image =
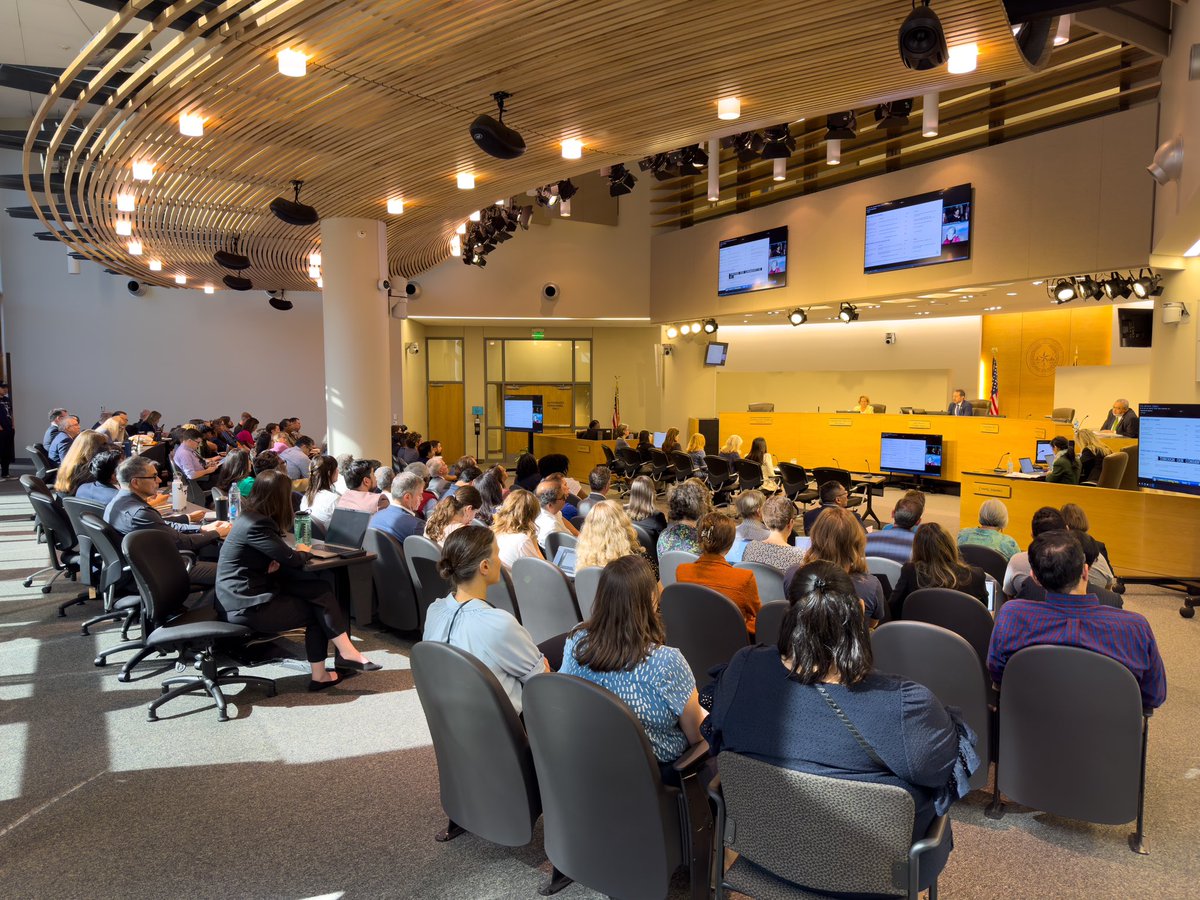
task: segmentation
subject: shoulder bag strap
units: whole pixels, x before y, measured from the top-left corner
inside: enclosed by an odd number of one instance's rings
[[[859,745],[873,762],[880,767],[891,773],[891,768],[880,757],[871,745],[870,745],[836,702],[828,693],[823,684],[818,683],[814,686],[835,714],[851,733]]]

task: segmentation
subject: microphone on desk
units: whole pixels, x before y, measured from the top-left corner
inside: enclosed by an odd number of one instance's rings
[[[1001,455],[994,467],[994,471],[999,473],[1008,471],[1000,466],[1003,461],[1004,461],[1005,457],[1009,457],[1011,453],[1007,451]]]
[[[868,459],[864,459],[866,466],[866,472],[869,474],[873,474],[870,464]]]
[[[835,467],[840,468],[840,463],[837,458],[832,458],[835,465]]]

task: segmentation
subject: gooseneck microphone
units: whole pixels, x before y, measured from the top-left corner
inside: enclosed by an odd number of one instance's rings
[[[1010,452],[1006,451],[1006,452],[1002,454],[994,468],[994,472],[1001,472],[1005,471],[1001,465],[1005,458],[1011,456]]]
[[[871,467],[868,459],[863,459],[866,466],[866,472],[869,474],[873,474],[873,471]]]
[[[833,458],[833,461],[835,465],[835,467],[840,468],[840,463],[837,458]]]

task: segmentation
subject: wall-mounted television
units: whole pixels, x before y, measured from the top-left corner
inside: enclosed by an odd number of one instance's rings
[[[787,225],[772,229],[722,241],[719,245],[719,272],[718,297],[787,286],[787,246],[788,238]]]
[[[722,367],[726,365],[728,352],[728,343],[724,342],[710,342],[706,345],[704,366],[713,367]]]
[[[973,186],[968,183],[941,190],[868,206],[866,211],[864,273],[871,274],[969,259],[973,227]]]
[[[1168,491],[1200,495],[1200,404],[1139,404],[1138,486]]]
[[[1148,348],[1152,346],[1154,309],[1132,309],[1118,308],[1118,328],[1121,347],[1138,348]]]
[[[885,433],[881,433],[880,460],[880,469],[885,472],[940,477],[942,473],[942,457],[943,447],[941,435],[933,434],[922,435],[905,433]]]
[[[539,433],[543,431],[543,399],[541,395],[506,395],[504,399],[504,430],[534,433]]]

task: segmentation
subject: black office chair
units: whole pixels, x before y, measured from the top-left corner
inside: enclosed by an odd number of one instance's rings
[[[1148,716],[1143,709],[1140,687],[1130,670],[1116,660],[1082,648],[1054,645],[1029,646],[1013,655],[1006,665],[1000,699],[1000,727],[995,793],[987,816],[997,819],[1003,815],[1002,793],[1015,803],[1062,817],[1102,824],[1122,824],[1136,819],[1136,831],[1128,837],[1132,851],[1143,854],[1146,759],[1148,744]]]
[[[63,497],[60,501],[78,541],[78,550],[80,557],[80,570],[77,578],[82,586],[90,588],[98,588],[100,571],[103,564],[98,553],[92,545],[88,536],[82,528],[81,515],[86,512],[102,517],[105,509],[105,504],[81,499],[71,496]],[[96,594],[102,593],[97,589]]]
[[[642,526],[635,524],[634,529],[639,541],[645,552],[647,558],[657,570],[659,565],[656,542],[650,533],[643,528]]]
[[[640,722],[619,698],[594,683],[567,675],[543,674],[530,679],[523,691],[524,716],[542,801],[546,853],[554,868],[542,894],[552,893],[573,880],[604,895],[628,898],[666,897],[673,872],[682,864],[688,864],[693,899],[708,898],[712,832],[707,800],[697,775],[707,757],[707,745],[702,742],[690,748],[673,766],[680,777],[681,788],[663,785],[660,769]]]
[[[650,476],[657,485],[667,481],[674,482],[676,478],[676,471],[669,458],[662,450],[655,448],[649,450],[650,455],[651,469]]]
[[[435,839],[442,843],[468,831],[491,842],[511,847],[528,845],[541,812],[541,801],[526,731],[495,675],[476,658],[463,650],[438,641],[421,641],[412,648],[411,663],[414,682],[428,725],[437,760],[441,803],[449,822]]]
[[[819,499],[819,491],[809,488],[809,475],[804,466],[788,462],[780,462],[779,467],[783,491],[786,496],[795,503],[805,506]]]
[[[123,539],[122,550],[129,564],[151,627],[146,637],[146,650],[176,650],[185,658],[191,658],[200,675],[175,676],[164,681],[162,694],[151,702],[148,709],[148,721],[156,721],[158,708],[178,696],[199,691],[206,692],[216,703],[219,721],[228,721],[227,704],[222,688],[233,684],[258,685],[266,688],[269,696],[275,696],[276,690],[273,680],[254,676],[241,676],[235,667],[219,667],[217,645],[244,644],[257,636],[249,627],[216,620],[213,609],[187,611],[185,603],[191,591],[187,568],[171,537],[160,531],[147,529],[132,532]]]
[[[771,646],[777,645],[784,618],[791,604],[786,600],[773,600],[763,604],[756,618],[756,624],[755,643]]]
[[[99,564],[90,584],[101,599],[104,611],[81,624],[81,635],[88,636],[92,626],[108,621],[122,622],[122,640],[127,641],[130,628],[140,617],[141,603],[126,562],[120,551],[121,536],[103,521],[103,505],[66,497],[63,504],[76,523],[81,549],[86,544],[88,551],[94,553]]]
[[[849,495],[847,499],[847,508],[856,508],[864,502],[866,490],[869,490],[869,485],[862,485],[856,488],[853,484],[850,472],[844,469],[831,467],[817,467],[812,470],[814,482],[819,486],[829,481],[834,481],[842,485]]]
[[[521,612],[521,621],[536,644],[567,632],[582,620],[571,584],[562,571],[546,560],[530,557],[521,557],[514,561],[511,572],[516,600]]]
[[[50,565],[28,576],[23,583],[24,588],[32,587],[34,580],[45,573],[52,573],[41,589],[42,593],[51,593],[55,580],[64,575],[73,580],[77,578],[81,564],[88,564],[87,560],[81,561],[77,537],[63,508],[51,493],[32,476],[22,475],[19,480],[33,507],[38,523],[46,537]],[[90,598],[89,592],[84,591],[58,605],[58,616],[65,617],[67,607],[85,604]]]
[[[618,448],[615,452],[625,476],[630,479],[643,474],[649,474],[653,468],[650,463],[642,459],[634,448]]]
[[[707,684],[711,679],[708,673],[712,667],[726,663],[740,649],[748,645],[749,640],[744,618],[737,605],[715,590],[699,584],[676,583],[664,588],[660,601],[660,610],[666,634],[666,644],[679,649],[687,660],[699,685]]]
[[[46,449],[40,442],[25,446],[25,452],[29,453],[34,465],[36,477],[46,484],[54,483],[57,473],[57,466],[50,459]]]
[[[1008,563],[1007,559],[997,551],[987,546],[966,544],[958,547],[959,554],[964,563],[980,568],[987,574],[992,576],[999,584],[1003,585]]]
[[[364,511],[341,508],[335,508],[332,514],[325,538],[326,543],[346,547],[361,548],[372,515]]]
[[[367,529],[362,542],[362,548],[376,557],[371,566],[377,616],[382,624],[398,631],[414,631],[420,627],[420,612],[417,594],[405,557],[403,546],[391,535],[377,529]]]
[[[612,487],[617,491],[619,496],[623,496],[628,493],[628,483],[632,476],[628,468],[616,454],[613,449],[604,444],[600,445],[606,460],[606,464],[613,476]]]
[[[710,454],[705,457],[708,473],[707,480],[710,488],[714,493],[712,504],[717,507],[727,505],[731,500],[731,495],[738,487],[738,478],[729,461],[719,456]]]
[[[682,482],[697,475],[693,461],[689,455],[681,450],[673,450],[669,456],[671,463],[675,470],[675,478],[676,482]]]

